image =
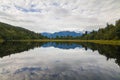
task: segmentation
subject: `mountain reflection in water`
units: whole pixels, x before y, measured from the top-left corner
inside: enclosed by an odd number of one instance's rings
[[[39,42],[3,42],[5,43],[0,43],[0,58],[0,74],[1,80],[48,80],[120,80],[120,54],[120,46],[104,45],[89,43],[80,43],[60,42],[47,42],[43,43]]]

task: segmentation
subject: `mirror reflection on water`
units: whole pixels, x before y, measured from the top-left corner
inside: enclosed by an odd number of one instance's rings
[[[0,80],[120,80],[120,46],[103,45],[90,43],[78,43],[52,42],[47,42],[43,43],[37,42],[3,42],[5,43],[0,43]]]

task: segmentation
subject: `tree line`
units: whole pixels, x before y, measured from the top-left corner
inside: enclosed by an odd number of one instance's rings
[[[85,34],[83,34],[80,38],[80,39],[87,40],[119,40],[120,38],[120,20],[117,20],[115,23],[115,25],[111,24],[108,24],[107,22],[107,26],[105,28],[101,28],[97,31],[93,31],[89,33],[86,31]]]
[[[7,40],[5,41],[10,40],[24,40],[29,39],[27,40],[32,39],[71,39],[86,40],[119,40],[120,38],[120,19],[116,21],[115,24],[116,25],[110,24],[107,23],[106,27],[105,28],[101,28],[97,31],[92,30],[94,31],[88,33],[87,31],[81,36],[74,37],[72,36],[67,35],[69,36],[57,36],[54,38],[48,38],[44,36],[43,37],[40,33],[36,33],[32,31],[30,31],[26,29],[19,27],[13,26],[8,24],[2,23],[0,21],[0,39]]]

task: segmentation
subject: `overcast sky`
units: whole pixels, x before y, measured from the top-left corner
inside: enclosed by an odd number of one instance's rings
[[[68,30],[71,31],[83,31],[87,30],[89,31],[94,29],[95,30],[96,30],[101,27],[105,27],[105,26],[107,22],[112,23],[114,23],[114,21],[120,18],[120,0],[0,0],[0,21],[3,22],[18,26],[37,32],[52,32]]]

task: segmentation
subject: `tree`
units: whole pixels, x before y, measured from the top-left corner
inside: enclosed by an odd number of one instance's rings
[[[85,35],[84,33],[80,39],[84,39],[95,40],[93,39],[98,40],[115,40],[120,39],[120,20],[119,20],[115,22],[117,23],[115,25],[111,24],[108,24],[107,22],[107,26],[105,28],[101,28],[97,31],[92,31],[91,33],[87,33],[87,32],[86,30]]]

